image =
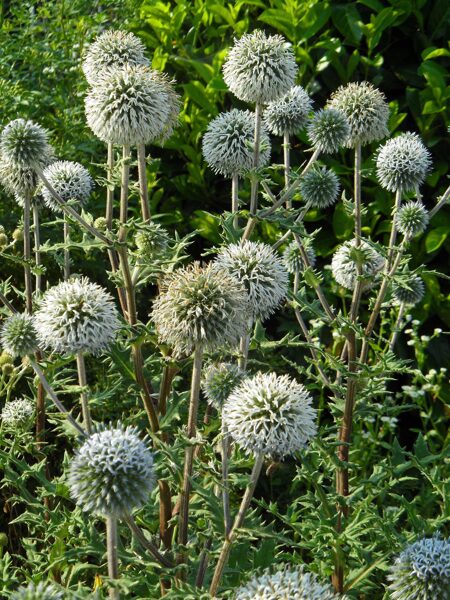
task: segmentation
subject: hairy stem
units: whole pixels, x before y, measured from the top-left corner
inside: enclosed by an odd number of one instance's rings
[[[89,402],[87,390],[87,381],[85,364],[84,355],[82,351],[78,351],[76,355],[77,368],[78,374],[78,379],[80,387],[82,388],[80,396],[80,400],[82,409],[83,421],[85,428],[90,436],[93,432],[93,425],[89,406]]]
[[[39,212],[39,208],[35,202],[33,208],[33,218],[34,240],[34,244],[35,264],[37,268],[35,279],[35,287],[38,297],[42,291],[42,275],[39,270],[42,265],[41,259],[40,242],[40,227]]]
[[[232,182],[232,191],[231,196],[232,194],[231,211],[236,214],[233,219],[233,227],[237,230],[239,226],[239,219],[236,213],[238,212],[239,208],[238,187],[239,189],[239,178],[238,174],[233,174],[231,184]]]
[[[284,169],[284,178],[285,182],[284,186],[286,190],[289,187],[290,179],[290,138],[289,133],[285,132],[283,138],[283,147]],[[286,200],[286,209],[292,208],[292,202],[291,198]]]
[[[64,223],[63,227],[64,237],[64,245],[65,243],[64,252],[64,280],[67,281],[70,277],[70,252],[67,246],[70,241],[70,226],[66,215],[64,215]]]
[[[399,310],[389,345],[389,350],[393,351],[397,342],[402,323],[405,310],[405,304],[403,301],[400,305]]]
[[[24,274],[25,286],[26,310],[28,314],[32,314],[32,282],[30,262],[31,262],[31,247],[30,224],[31,198],[27,193],[24,199],[24,240],[23,244],[24,252]]]
[[[124,519],[128,526],[131,531],[144,549],[148,550],[152,555],[161,565],[165,567],[170,568],[174,566],[171,560],[170,560],[159,552],[159,550],[155,543],[147,538],[142,530],[137,524],[133,516],[127,515]]]
[[[253,168],[255,172],[259,165],[260,155],[261,126],[262,110],[262,105],[257,102],[255,109],[255,129],[254,138],[253,161]],[[257,201],[259,182],[257,175],[253,172],[251,181],[250,204],[250,214],[255,216],[257,208]]]
[[[112,183],[113,171],[115,162],[114,155],[114,148],[112,143],[108,143],[107,150],[107,176],[108,184],[106,192],[106,202],[105,217],[108,229],[111,230],[113,221],[114,201],[114,188],[112,187]]]
[[[111,515],[106,518],[107,557],[108,567],[108,574],[109,578],[115,580],[119,579],[118,553],[117,552],[118,539],[117,524],[117,519]],[[109,590],[109,595],[112,600],[119,600],[120,596],[118,590],[111,587]]]
[[[224,527],[225,535],[228,535],[231,529],[231,521],[230,506],[229,493],[228,470],[228,463],[230,444],[230,439],[227,427],[223,419],[222,420],[222,452],[221,450],[222,458],[222,497],[223,501]]]
[[[145,145],[141,143],[137,145],[138,168],[139,184],[139,192],[140,196],[141,208],[142,217],[143,221],[151,221],[151,216],[148,191],[147,173],[146,170],[146,162]]]

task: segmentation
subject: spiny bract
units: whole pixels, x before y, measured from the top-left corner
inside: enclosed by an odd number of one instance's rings
[[[393,295],[397,302],[412,306],[420,302],[424,295],[425,288],[422,278],[416,275],[410,275],[407,281],[394,283],[393,288]]]
[[[264,112],[264,122],[269,132],[275,135],[281,136],[285,134],[293,134],[306,126],[308,116],[312,109],[312,100],[302,86],[294,86],[282,97],[269,103]]]
[[[307,128],[309,140],[311,141],[313,147],[321,153],[333,154],[345,145],[350,134],[350,127],[346,116],[342,111],[332,108],[325,108],[316,112]]]
[[[420,139],[419,136],[413,133],[406,133],[389,140],[378,150],[377,157],[377,176],[381,186],[388,190],[393,192],[400,191],[409,191],[417,189],[423,182],[428,171],[431,165],[431,157],[429,152]]]
[[[39,582],[38,584],[30,583],[25,587],[21,587],[11,594],[11,600],[63,600],[65,594],[64,590],[58,588],[52,583]]]
[[[49,163],[50,159],[53,155],[52,149],[48,142],[48,135],[47,131],[30,120],[21,119],[17,119],[10,122],[3,130],[0,136],[0,151],[3,160],[9,163],[13,166],[18,166],[24,168],[41,168]]]
[[[339,189],[339,181],[337,176],[332,170],[325,167],[313,167],[301,178],[299,187],[304,203],[316,208],[325,208],[335,203],[338,197]]]
[[[409,238],[421,234],[426,228],[429,221],[429,216],[427,211],[421,201],[408,201],[399,210],[395,217],[395,224],[398,230],[405,236]]]
[[[247,453],[264,454],[282,458],[304,448],[308,441],[317,434],[316,411],[312,406],[312,397],[303,385],[286,375],[278,376],[274,373],[266,374],[259,372],[255,376],[245,379],[230,395],[223,406],[222,415],[229,432],[236,443]]]
[[[85,167],[78,163],[70,161],[57,161],[48,166],[44,171],[44,176],[63,201],[67,202],[71,200],[76,201],[79,206],[83,206],[88,199],[93,187],[93,181],[88,171]],[[55,212],[62,212],[63,210],[51,193],[44,185],[41,190],[45,205]]]
[[[34,404],[29,399],[23,398],[9,401],[5,403],[1,413],[1,420],[4,426],[13,429],[20,429],[24,430],[30,427],[32,424],[35,411]]]
[[[13,357],[23,357],[33,353],[37,348],[37,336],[32,317],[27,314],[15,313],[7,318],[2,325],[0,335],[0,340],[3,350]]]
[[[382,256],[371,247],[368,243],[363,240],[358,248],[356,246],[356,241],[352,240],[341,245],[333,256],[332,261],[331,268],[333,276],[340,285],[350,290],[353,290],[356,282],[358,271],[357,267],[358,263],[361,268],[361,276],[364,278],[363,289],[367,289],[373,285],[375,276],[383,269],[385,262]]]
[[[297,243],[294,239],[286,248],[283,253],[283,260],[289,273],[295,274],[304,271],[306,267]],[[311,267],[314,267],[316,263],[316,256],[313,245],[310,239],[306,238],[302,241]]]
[[[210,364],[206,369],[203,376],[202,385],[203,391],[208,402],[219,411],[222,409],[223,404],[233,390],[242,380],[245,374],[237,365],[230,363],[219,363],[217,364]]]

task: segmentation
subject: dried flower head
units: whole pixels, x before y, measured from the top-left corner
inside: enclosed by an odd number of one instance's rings
[[[281,35],[267,36],[262,30],[256,30],[251,33],[243,35],[233,46],[226,57],[223,67],[224,79],[231,92],[238,98],[244,101],[264,104],[277,99],[288,91],[294,84],[297,71],[294,54],[291,47]]]
[[[333,256],[332,261],[331,268],[333,276],[340,285],[350,290],[353,290],[357,279],[358,267],[361,267],[361,276],[364,280],[363,289],[368,289],[373,285],[375,277],[384,267],[385,261],[381,255],[377,252],[366,242],[362,239],[360,246],[356,248],[356,241],[352,240],[341,245]]]
[[[431,538],[422,538],[406,547],[395,560],[390,569],[388,589],[393,600],[448,600],[450,596],[450,538],[444,539],[436,535]]]
[[[297,242],[294,239],[286,248],[283,253],[283,257],[284,263],[289,273],[295,274],[304,271],[306,267],[299,249]],[[311,267],[314,267],[316,263],[316,256],[312,242],[309,238],[304,238],[303,244]]]
[[[4,426],[10,429],[16,429],[25,430],[31,427],[35,411],[34,404],[29,399],[23,398],[18,399],[6,402],[1,413],[1,420]]]
[[[3,350],[13,357],[23,357],[33,353],[37,347],[37,339],[32,317],[25,313],[16,313],[5,319],[0,332],[0,340]]]
[[[325,108],[316,112],[307,128],[309,140],[311,141],[313,148],[321,153],[333,154],[345,145],[350,134],[350,127],[347,118],[343,112],[334,108]]]
[[[48,166],[44,171],[44,175],[50,184],[64,201],[64,202],[75,201],[82,207],[88,199],[93,187],[93,181],[87,169],[79,163],[68,161],[57,161]],[[46,187],[42,187],[42,194],[45,205],[55,212],[62,212],[63,210]]]
[[[395,217],[395,224],[398,230],[406,237],[413,237],[422,233],[427,227],[429,220],[429,215],[421,201],[409,201],[400,207]]]
[[[255,376],[245,379],[230,395],[223,405],[222,415],[229,432],[236,443],[247,453],[264,454],[282,458],[304,448],[308,441],[317,434],[316,411],[312,406],[312,397],[303,385],[286,375],[278,376],[274,373],[266,374],[259,372]]]
[[[170,236],[166,229],[159,224],[152,221],[145,224],[145,229],[141,229],[136,233],[135,242],[139,256],[149,261],[160,258],[165,255],[168,249],[170,241]]]
[[[13,166],[24,168],[41,168],[49,163],[53,154],[52,149],[48,142],[48,134],[45,129],[29,120],[21,119],[17,119],[10,122],[3,130],[0,136],[0,152],[3,160]]]
[[[302,86],[294,86],[284,95],[278,99],[273,101],[268,104],[264,112],[264,121],[269,132],[275,135],[282,136],[285,134],[293,134],[302,129],[306,126],[308,116],[312,109],[312,100]]]
[[[406,133],[389,140],[378,150],[377,157],[377,176],[381,186],[388,190],[393,192],[400,191],[409,191],[414,190],[422,184],[431,165],[431,159],[429,151],[423,144],[418,135],[411,133]]]
[[[259,318],[263,320],[270,316],[286,297],[288,286],[288,274],[282,260],[269,245],[259,242],[248,241],[238,244],[232,244],[222,249],[215,260],[218,268],[224,269],[243,284],[248,293],[251,313],[253,319]]]
[[[97,84],[102,74],[111,67],[115,67],[119,68],[125,65],[129,65],[134,66],[139,65],[150,66],[150,62],[145,56],[145,47],[139,38],[132,33],[118,30],[107,30],[100,35],[93,43],[89,45],[82,64],[82,68],[85,76],[89,84],[93,85]]]
[[[389,114],[389,108],[383,93],[367,82],[350,83],[337,89],[333,94],[329,103],[329,107],[335,108],[343,112],[347,118],[350,128],[350,134],[345,143],[346,147],[354,147],[360,144],[365,145],[383,138],[387,136],[389,132],[387,126]]]
[[[338,178],[332,170],[325,167],[313,167],[301,179],[299,188],[304,202],[309,203],[312,207],[319,208],[325,208],[335,203],[338,197],[340,187]]]
[[[69,469],[68,479],[72,497],[83,510],[102,516],[123,517],[145,504],[155,482],[153,456],[147,446],[146,439],[141,439],[137,428],[129,426],[125,428],[120,424],[115,428],[109,427],[94,433],[85,441],[72,460]]]
[[[63,600],[64,596],[64,591],[56,586],[52,583],[41,582],[37,584],[31,582],[25,587],[21,587],[11,594],[11,600]]]
[[[115,339],[120,324],[117,310],[112,297],[108,292],[98,285],[90,282],[87,277],[63,282],[49,289],[43,296],[39,309],[34,316],[34,322],[40,344],[45,347],[62,354],[74,354],[80,351],[96,355],[106,350]]]
[[[217,269],[212,263],[202,268],[198,263],[194,264],[171,273],[162,282],[160,295],[154,302],[152,315],[160,341],[174,348],[176,355],[189,354],[197,346],[201,346],[206,350],[214,350],[222,346],[233,347],[245,332],[248,315],[248,299],[244,286],[223,269]]]
[[[234,389],[244,378],[245,374],[237,365],[230,363],[219,363],[217,364],[210,364],[205,371],[202,382],[202,388],[205,396],[208,402],[220,412],[224,403]]]
[[[407,281],[399,281],[393,284],[393,296],[398,303],[403,303],[407,305],[412,306],[420,302],[424,295],[425,289],[423,279],[416,275],[410,275]]]
[[[254,128],[254,115],[249,111],[234,109],[219,115],[210,122],[203,138],[202,149],[204,157],[209,166],[215,173],[219,173],[227,177],[244,174],[253,168]],[[269,162],[271,149],[269,137],[266,130],[262,127],[260,145],[259,166],[263,167]]]

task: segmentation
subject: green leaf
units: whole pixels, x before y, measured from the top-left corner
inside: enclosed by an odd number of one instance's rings
[[[426,252],[431,253],[439,249],[448,237],[448,227],[438,227],[427,234],[425,242]]]

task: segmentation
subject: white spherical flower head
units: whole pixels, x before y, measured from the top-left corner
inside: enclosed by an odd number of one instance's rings
[[[16,119],[8,124],[3,130],[0,136],[0,151],[3,160],[15,166],[26,168],[41,168],[47,165],[53,153],[51,147],[48,142],[48,133],[40,126],[29,120],[21,119]]]
[[[303,385],[285,375],[257,373],[255,376],[244,380],[230,395],[223,406],[222,415],[229,432],[236,443],[247,453],[263,454],[281,458],[293,454],[304,447],[310,439],[316,435],[317,428],[316,424],[317,412],[312,406],[312,397]]]
[[[388,190],[393,192],[400,191],[409,191],[414,190],[422,184],[431,165],[431,157],[429,152],[422,142],[418,135],[411,133],[406,133],[389,140],[378,150],[377,157],[377,176],[381,186]]]
[[[83,206],[88,199],[93,187],[93,181],[89,173],[85,167],[78,163],[69,161],[57,161],[48,166],[44,171],[44,176],[59,195],[65,202],[76,201],[79,206]],[[55,212],[63,213],[63,210],[46,187],[42,187],[42,194],[45,205]]]
[[[145,56],[145,47],[139,38],[132,33],[118,30],[110,30],[103,32],[88,48],[82,66],[84,74],[89,84],[94,85],[98,83],[100,77],[105,71],[112,67],[121,67],[125,65],[139,65],[150,66],[150,62]]]
[[[227,56],[223,67],[224,79],[231,92],[242,101],[264,104],[277,99],[287,92],[294,85],[297,69],[293,50],[283,37],[279,35],[267,36],[262,30],[256,30],[250,34],[246,34],[236,41]]]
[[[264,112],[264,121],[270,133],[280,136],[287,134],[293,134],[302,129],[306,126],[308,116],[312,109],[312,100],[302,86],[293,86],[285,95],[278,99],[269,103]]]
[[[3,323],[0,330],[0,341],[3,351],[14,357],[23,357],[34,353],[37,348],[37,336],[32,317],[27,314],[15,313],[7,318]]]
[[[393,296],[398,303],[403,303],[407,305],[412,306],[420,302],[424,296],[425,288],[422,278],[416,275],[411,275],[407,281],[394,283],[393,288]]]
[[[233,600],[336,600],[344,598],[335,594],[330,584],[320,582],[314,574],[306,572],[302,565],[282,565],[275,569],[269,568],[251,578],[248,582],[237,589],[233,596]]]
[[[206,350],[215,350],[221,347],[234,347],[245,332],[248,318],[248,298],[244,286],[224,269],[216,269],[212,263],[202,268],[197,262],[185,268],[179,269],[165,278],[162,283],[160,296],[154,302],[152,316],[160,341],[172,347],[177,355],[190,354],[196,346],[200,346]]]
[[[148,68],[143,66],[126,66],[110,69],[96,86],[90,90],[85,101],[86,118],[89,126],[96,136],[105,142],[121,145],[133,145],[152,142],[165,134],[170,119],[173,115],[173,99],[168,91],[168,82]]]
[[[254,114],[249,111],[234,109],[228,112],[222,113],[212,120],[209,124],[202,141],[202,153],[209,166],[215,173],[219,173],[227,177],[244,174],[253,168],[254,127]],[[263,167],[269,162],[271,149],[269,137],[263,126],[261,133],[259,167]]]
[[[288,289],[288,274],[281,257],[277,255],[269,245],[259,242],[246,241],[240,244],[232,244],[220,251],[215,262],[218,268],[224,269],[243,284],[248,293],[251,313],[253,319],[259,318],[263,320],[270,316],[286,297]]]
[[[71,279],[49,289],[43,296],[39,309],[34,316],[34,322],[40,344],[44,347],[62,354],[74,354],[80,351],[96,355],[106,351],[114,340],[120,325],[119,316],[112,297],[108,292],[98,285],[90,282],[86,277],[78,279]]]
[[[350,126],[350,134],[344,144],[348,147],[355,147],[360,144],[365,145],[383,138],[387,136],[389,132],[387,126],[389,115],[389,108],[383,93],[367,82],[350,83],[337,89],[333,94],[329,103],[329,107],[337,109],[344,113]]]
[[[63,600],[65,596],[65,592],[51,583],[40,582],[39,584],[30,583],[25,587],[21,587],[10,595],[11,600]]]
[[[100,516],[111,516],[119,518],[125,516],[146,503],[155,482],[153,456],[147,446],[146,440],[139,437],[137,427],[123,427],[119,424],[115,429],[111,427],[92,434],[81,447],[71,461],[68,477],[71,495],[82,509]]]
[[[422,233],[427,227],[429,220],[429,215],[421,201],[409,201],[400,207],[395,217],[395,223],[398,230],[406,237],[413,237]]]
[[[338,178],[332,170],[325,167],[314,167],[307,172],[302,178],[299,187],[304,203],[309,203],[312,207],[319,208],[325,208],[334,204],[338,197],[340,187]]]
[[[436,535],[431,538],[423,538],[409,545],[405,549],[395,560],[390,570],[388,589],[393,600],[448,600],[450,596],[450,538],[444,539]]]
[[[230,363],[220,363],[218,364],[212,364],[207,367],[204,374],[202,382],[202,389],[208,402],[219,411],[222,409],[223,404],[237,385],[241,382],[245,374],[237,365]]]
[[[11,429],[15,429],[26,430],[32,426],[35,411],[34,404],[29,399],[23,398],[18,399],[6,402],[1,413],[1,421],[6,428]]]
[[[336,153],[339,149],[345,145],[350,134],[350,127],[347,118],[344,113],[339,110],[332,108],[327,108],[319,110],[315,113],[308,127],[308,136],[315,150],[321,153],[330,154]]]
[[[341,245],[339,249],[334,253],[332,260],[331,268],[333,276],[340,285],[350,290],[354,289],[358,274],[358,265],[361,269],[361,275],[363,279],[363,289],[368,289],[372,286],[377,275],[385,266],[385,261],[381,255],[377,252],[366,242],[362,239],[360,246],[356,248],[356,241],[352,240]]]
[[[286,248],[283,253],[283,259],[286,267],[289,273],[294,274],[303,272],[305,270],[306,266],[303,260],[300,250],[296,241],[292,241]],[[314,267],[316,263],[316,255],[311,240],[307,238],[302,241],[311,267]]]

